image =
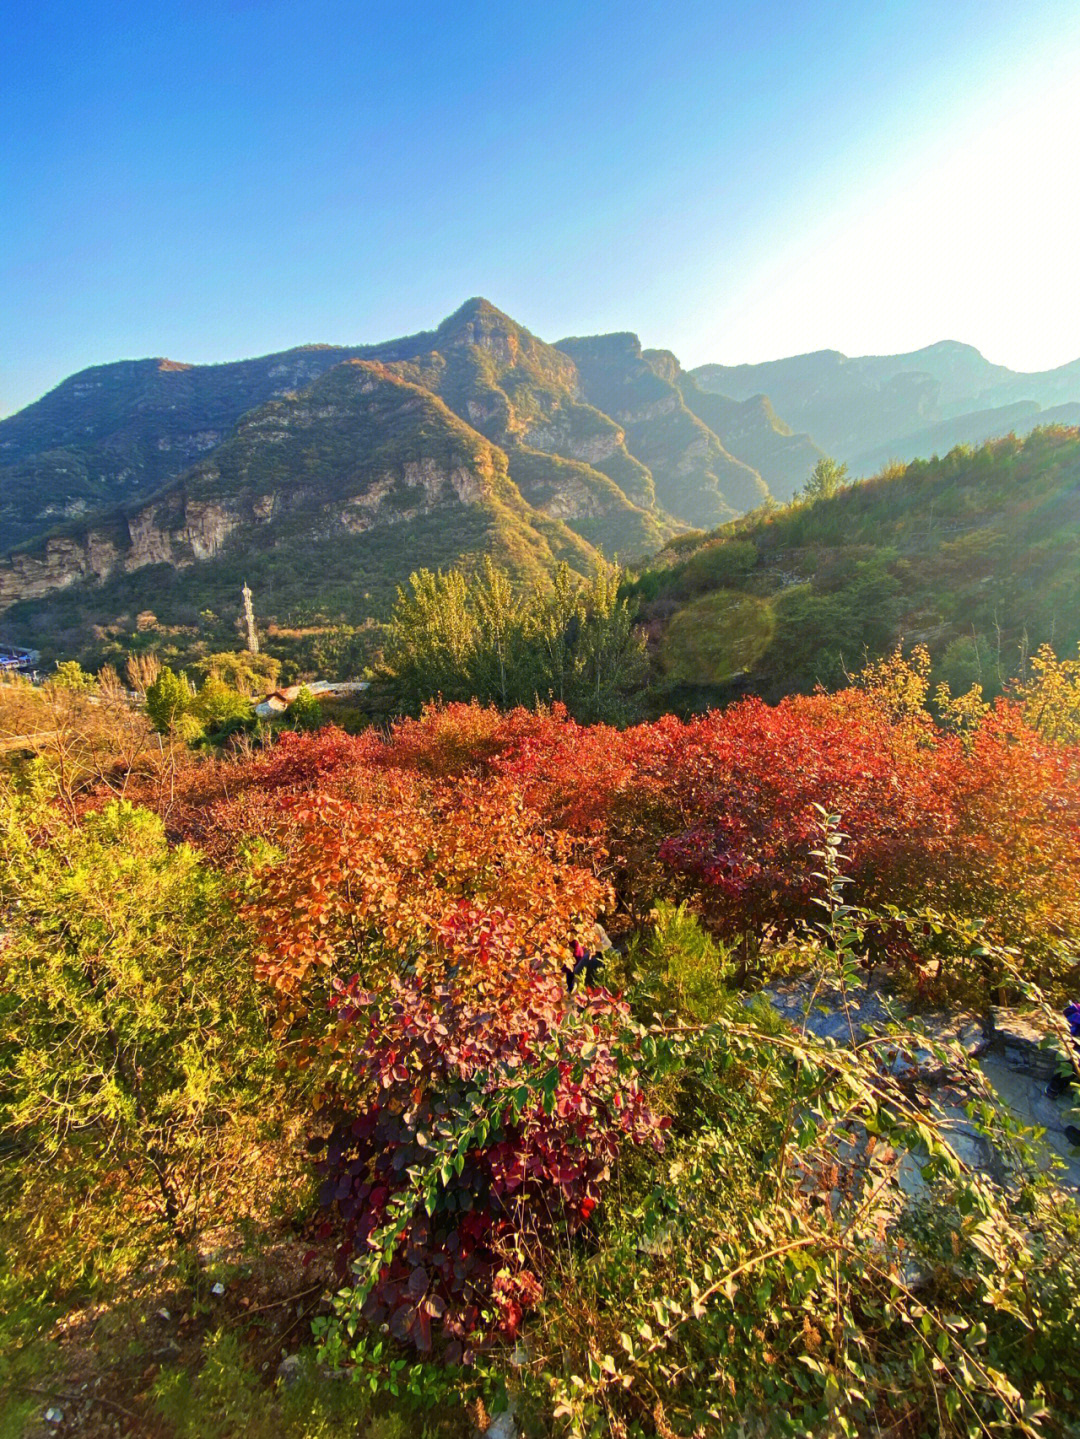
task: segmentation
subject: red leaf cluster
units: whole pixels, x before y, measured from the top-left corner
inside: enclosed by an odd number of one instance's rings
[[[663,1125],[645,1106],[631,1059],[635,1042],[625,1009],[601,989],[575,996],[538,961],[526,966],[528,983],[511,995],[504,985],[500,956],[476,964],[479,986],[426,985],[419,978],[392,979],[387,992],[375,993],[349,983],[338,996],[339,1044],[350,1053],[357,1096],[338,1105],[320,1170],[324,1177],[320,1198],[343,1233],[342,1264],[369,1253],[395,1197],[413,1184],[416,1194],[393,1236],[393,1251],[363,1305],[366,1319],[424,1350],[432,1347],[432,1323],[455,1357],[494,1328],[512,1337],[524,1311],[542,1296],[542,1283],[530,1261],[555,1227],[572,1233],[586,1223],[598,1202],[621,1141],[660,1144]]]

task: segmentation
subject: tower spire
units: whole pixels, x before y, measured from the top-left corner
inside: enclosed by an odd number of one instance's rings
[[[255,654],[259,652],[258,638],[255,623],[253,604],[253,595],[245,580],[242,589],[242,593],[247,640],[247,648],[250,653]]]

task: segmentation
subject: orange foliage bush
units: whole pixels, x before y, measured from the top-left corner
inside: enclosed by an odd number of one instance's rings
[[[170,822],[175,831],[227,859],[244,834],[276,834],[287,850],[286,829],[301,823],[305,845],[319,847],[331,822],[291,802],[300,797],[326,796],[361,807],[341,819],[390,836],[385,855],[403,863],[408,845],[430,839],[449,877],[433,884],[443,897],[471,892],[451,872],[471,854],[478,888],[494,851],[506,854],[505,882],[520,910],[529,953],[589,907],[566,876],[582,868],[612,883],[620,902],[641,916],[659,893],[686,895],[723,935],[787,931],[814,913],[816,802],[841,815],[857,902],[870,906],[935,907],[984,924],[989,936],[1035,955],[1062,954],[1080,935],[1080,748],[1046,742],[1025,722],[1021,708],[1002,699],[964,736],[937,727],[926,713],[893,713],[863,689],[791,698],[771,707],[755,699],[684,722],[670,717],[623,731],[574,723],[562,708],[504,713],[472,704],[430,707],[421,718],[355,737],[333,729],[284,737],[274,748],[243,763],[198,766],[180,786]],[[523,837],[530,857],[545,853],[560,879],[524,864]],[[287,883],[304,893],[304,860],[296,850]],[[365,860],[376,874],[384,851],[372,840]]]
[[[569,935],[588,931],[611,895],[591,871],[570,862],[568,835],[542,829],[512,784],[464,778],[450,785],[405,772],[380,773],[353,768],[338,777],[341,788],[368,793],[356,799],[317,793],[281,800],[283,819],[275,834],[285,850],[283,859],[267,866],[249,910],[264,941],[263,975],[284,994],[298,994],[316,969],[332,981],[387,968],[428,981],[467,986],[482,985],[493,951],[501,955],[501,992],[512,990],[538,956],[559,975]]]

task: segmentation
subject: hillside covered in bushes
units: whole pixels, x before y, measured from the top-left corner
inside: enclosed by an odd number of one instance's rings
[[[1080,432],[1061,427],[1037,430],[1022,442],[1011,436],[929,460],[887,468],[875,478],[839,486],[835,494],[748,516],[711,534],[679,537],[629,588],[651,640],[657,707],[701,708],[749,691],[773,699],[787,693],[842,686],[869,656],[877,659],[901,639],[928,646],[938,679],[960,690],[977,681],[991,695],[1025,672],[1028,657],[1045,642],[1066,654],[1080,641]]]
[[[926,1026],[933,1014],[1023,1007],[1054,1041],[1057,1008],[1075,991],[1080,930],[1080,705],[1075,667],[1044,652],[1037,676],[990,705],[973,693],[928,712],[930,658],[922,652],[873,665],[843,690],[618,728],[572,720],[564,709],[442,704],[384,730],[292,729],[196,755],[159,705],[152,720],[98,686],[0,687],[2,707],[49,706],[35,742],[10,751],[0,810],[3,923],[0,1072],[5,1432],[18,1433],[50,1404],[73,1433],[468,1436],[509,1412],[521,1435],[1072,1433],[1080,1388],[1076,1197],[1007,1114],[963,1047]],[[849,1016],[850,1044],[787,1023],[764,998],[777,977],[806,979]],[[850,1007],[871,982],[897,999],[896,1020],[856,1033]],[[956,1133],[956,1113],[994,1159],[976,1165]],[[946,1087],[928,1091],[917,1078],[929,1061]]]

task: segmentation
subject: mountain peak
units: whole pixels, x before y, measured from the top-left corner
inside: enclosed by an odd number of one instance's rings
[[[457,340],[467,343],[478,343],[472,336],[489,334],[516,335],[528,334],[523,327],[483,297],[472,297],[466,301],[440,324],[436,333],[442,342]]]
[[[917,353],[960,354],[976,356],[980,359],[985,358],[977,348],[967,343],[954,340],[942,340],[924,347],[922,351]]]

